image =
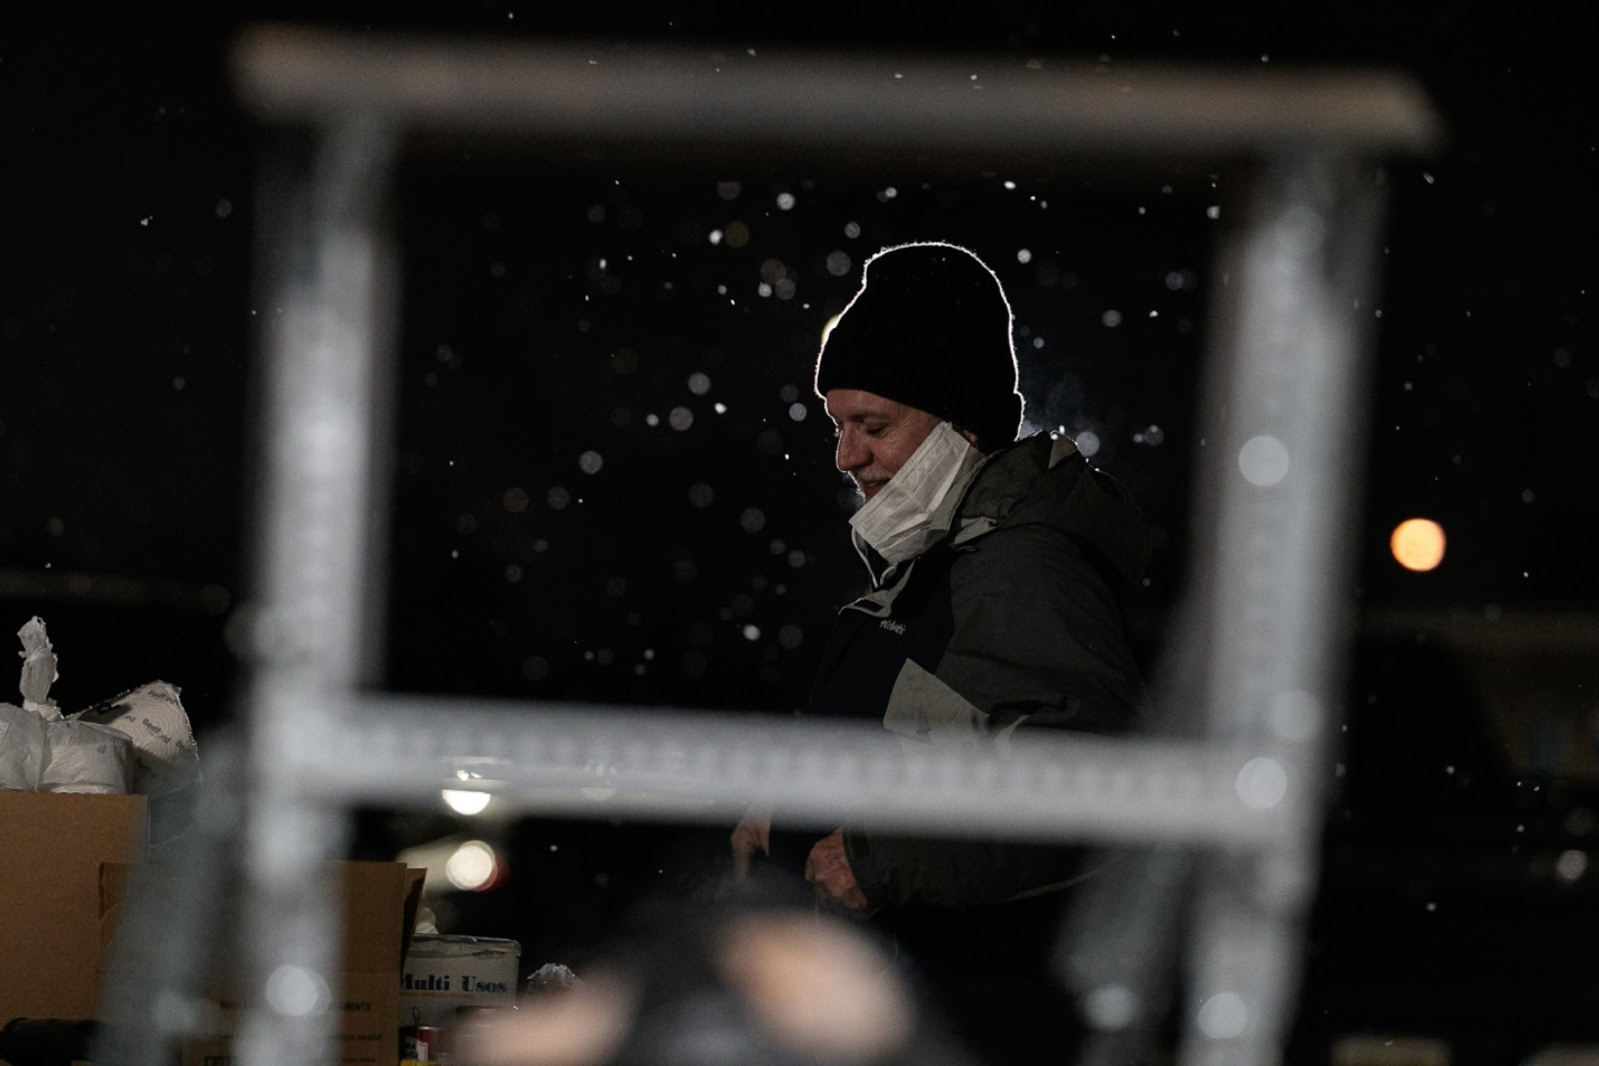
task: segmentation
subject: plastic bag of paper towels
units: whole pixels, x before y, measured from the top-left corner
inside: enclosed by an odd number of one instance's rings
[[[0,737],[0,787],[41,791],[116,794],[129,792],[132,781],[132,742],[127,735],[100,725],[64,717],[48,691],[58,676],[57,659],[42,620],[35,616],[17,632],[24,649],[19,653],[23,660],[19,688],[23,698],[22,706],[1,705],[5,731]]]
[[[48,692],[57,677],[56,657],[42,621],[34,617],[18,634],[23,644],[22,707],[0,703],[0,789],[112,794],[133,791],[152,796],[152,837],[158,837],[156,822],[160,797],[193,791],[199,779],[197,751],[189,722],[175,687],[162,681],[151,682],[71,716],[64,716]]]

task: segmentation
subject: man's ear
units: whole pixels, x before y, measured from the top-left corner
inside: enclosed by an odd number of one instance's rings
[[[974,447],[977,447],[977,434],[952,423],[952,428],[970,444]]]

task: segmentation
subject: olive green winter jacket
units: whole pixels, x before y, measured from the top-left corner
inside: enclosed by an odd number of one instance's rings
[[[880,586],[842,610],[824,655],[807,714],[878,718],[906,744],[1004,747],[1017,729],[1051,728],[1106,733],[1125,730],[1146,697],[1126,635],[1117,587],[1140,578],[1149,553],[1148,529],[1125,489],[1090,466],[1071,441],[1040,434],[988,456],[961,493],[950,493],[932,519],[948,532],[924,553],[897,569],[879,570]],[[1061,888],[1081,873],[1078,850],[995,841],[916,838],[873,830],[868,813],[844,832],[846,854],[859,884],[872,904],[891,909],[897,906],[974,907]]]

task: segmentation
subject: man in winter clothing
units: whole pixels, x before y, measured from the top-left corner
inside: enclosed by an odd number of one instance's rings
[[[1070,440],[1041,434],[1016,442],[1022,414],[1008,305],[996,276],[969,251],[931,242],[888,249],[866,262],[862,288],[823,340],[814,386],[838,428],[837,466],[854,480],[866,501],[851,521],[853,541],[871,576],[871,590],[839,613],[806,714],[871,718],[908,743],[1003,750],[1018,729],[1125,730],[1144,697],[1118,603],[1118,587],[1140,577],[1148,554],[1147,529],[1124,489],[1092,468]],[[752,812],[734,833],[735,864],[744,868],[752,851],[769,852],[773,864],[803,871],[820,901],[868,917],[897,940],[981,1046],[1023,1062],[1047,1044],[1057,1054],[1063,1013],[1045,973],[1063,889],[1085,874],[1081,849],[881,833],[867,819],[824,835],[768,831],[763,815]]]

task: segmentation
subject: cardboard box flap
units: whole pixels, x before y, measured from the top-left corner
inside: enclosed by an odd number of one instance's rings
[[[106,954],[118,927],[136,876],[141,867],[135,864],[106,862],[101,864],[99,871],[99,899],[98,913],[102,955]]]
[[[407,884],[402,927],[401,967],[402,969],[411,943],[421,905],[425,884],[426,868],[407,868],[406,873]]]
[[[403,864],[384,862],[348,862],[340,864],[344,954],[343,969],[348,972],[398,972],[414,925],[421,885],[419,875],[426,872],[408,870]]]

